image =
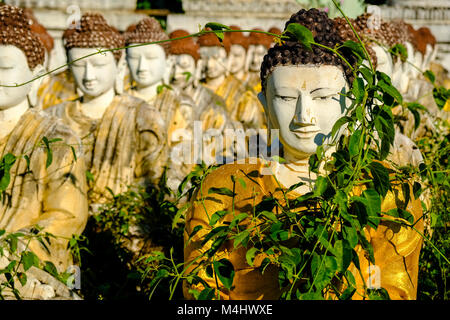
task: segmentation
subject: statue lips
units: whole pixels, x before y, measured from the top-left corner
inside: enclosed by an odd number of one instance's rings
[[[90,91],[91,90],[95,89],[98,83],[98,81],[96,80],[90,80],[86,81],[83,81],[83,84],[86,89]]]
[[[314,137],[316,133],[320,131],[320,129],[316,126],[311,125],[311,126],[304,127],[292,131],[298,138],[303,139],[308,139]]]

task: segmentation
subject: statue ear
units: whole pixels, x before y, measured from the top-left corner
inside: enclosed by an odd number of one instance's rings
[[[267,101],[265,96],[263,92],[259,92],[257,95],[257,96],[263,107],[266,114],[268,114]]]
[[[163,81],[164,84],[169,84],[169,83],[171,76],[172,70],[174,65],[174,61],[170,57],[166,56],[165,63],[166,63],[165,70],[162,81]]]
[[[118,62],[117,63],[117,73],[114,85],[114,88],[117,95],[119,95],[123,94],[124,90],[124,80],[127,66],[126,61],[126,57],[125,52],[122,52],[122,54]]]
[[[196,62],[196,66],[195,73],[196,74],[192,75],[194,77],[193,84],[194,87],[197,87],[202,76],[202,68],[203,64],[201,59],[200,59]]]
[[[38,91],[44,77],[40,77],[40,78],[35,80],[31,83],[31,87],[29,92],[27,96],[30,107],[43,107],[37,105],[38,103]],[[45,69],[43,65],[37,65],[32,71],[32,73],[33,79],[44,74],[45,73]]]
[[[203,60],[203,59],[200,58],[197,62],[196,77],[196,82],[198,85],[199,81],[200,81],[205,78],[204,70],[204,66],[205,64]]]
[[[246,58],[244,68],[245,71],[249,71],[249,69],[250,65],[254,50],[254,46],[249,46],[247,51],[246,54]]]

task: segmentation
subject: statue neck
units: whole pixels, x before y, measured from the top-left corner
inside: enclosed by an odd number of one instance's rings
[[[152,85],[144,87],[138,85],[133,89],[137,95],[139,97],[145,100],[145,101],[149,101],[153,99],[157,96],[157,90],[158,86],[163,85],[162,81],[158,81],[158,82]]]
[[[7,136],[14,128],[23,114],[29,109],[29,103],[26,97],[22,102],[8,109],[0,110],[0,138]]]
[[[225,74],[224,74],[214,78],[207,78],[207,80],[205,84],[206,86],[215,92],[219,87],[225,80],[226,78]]]
[[[245,71],[244,69],[240,69],[238,72],[234,73],[233,72],[233,76],[240,80],[243,80],[245,75]]]
[[[317,176],[315,173],[309,171],[309,157],[300,159],[294,155],[285,152],[284,156],[285,162],[281,164],[277,162],[274,169],[274,174],[276,178],[280,183],[284,187],[288,188],[291,186],[300,182],[304,182],[304,185],[297,188],[293,191],[302,194],[312,191],[313,186]],[[328,158],[335,151],[335,147],[330,147],[325,153],[325,157]],[[319,171],[322,171],[324,162],[323,161]]]
[[[105,111],[110,105],[115,97],[115,92],[113,87],[104,93],[96,97],[92,97],[85,95],[82,97],[81,104],[81,110],[83,114],[93,119],[101,119]]]

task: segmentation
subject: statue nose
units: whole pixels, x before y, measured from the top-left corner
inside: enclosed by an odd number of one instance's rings
[[[310,97],[300,96],[297,101],[296,110],[294,117],[294,124],[301,126],[303,126],[316,125],[317,123],[312,106],[312,100]]]
[[[94,80],[95,78],[95,73],[93,71],[93,67],[91,63],[89,62],[87,62],[85,67],[85,71],[84,78],[86,80]]]
[[[139,58],[138,71],[143,71],[148,70],[148,66],[147,59],[144,59],[146,58],[142,56]]]

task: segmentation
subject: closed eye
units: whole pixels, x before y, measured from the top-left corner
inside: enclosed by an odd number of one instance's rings
[[[276,98],[282,99],[284,101],[292,101],[298,98],[290,96],[285,96],[277,95]]]

